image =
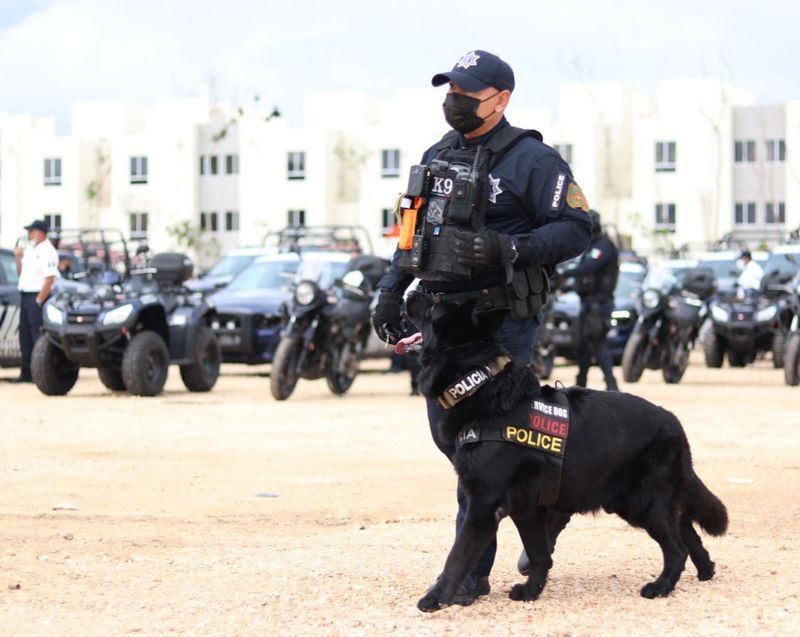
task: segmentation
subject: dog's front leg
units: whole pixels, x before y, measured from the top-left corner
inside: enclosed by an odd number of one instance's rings
[[[418,609],[429,613],[438,610],[450,604],[464,578],[478,562],[481,556],[495,537],[499,520],[495,515],[495,510],[499,507],[486,503],[481,503],[469,498],[464,523],[457,535],[448,557],[443,571],[434,584],[418,602]]]
[[[546,509],[539,507],[523,513],[512,512],[511,516],[518,530],[530,562],[530,569],[528,578],[525,584],[516,584],[509,593],[510,598],[517,601],[532,601],[538,598],[545,585],[549,571],[552,565],[551,548],[555,538],[551,542]]]

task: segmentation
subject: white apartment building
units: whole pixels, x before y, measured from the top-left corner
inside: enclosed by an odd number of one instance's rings
[[[266,233],[291,224],[354,224],[366,226],[378,252],[389,255],[395,242],[382,236],[393,225],[392,209],[396,196],[404,190],[409,167],[447,130],[441,112],[442,90],[401,91],[386,100],[362,92],[316,93],[306,96],[303,127],[291,129],[281,117],[260,108],[239,109],[200,98],[159,100],[148,107],[115,101],[75,102],[70,135],[56,136],[52,119],[0,112],[0,245],[11,247],[28,221],[45,216],[54,227],[102,226],[119,228],[134,241],[145,240],[156,250],[181,248],[176,231],[180,226],[202,242],[202,261],[231,246],[259,245]],[[570,164],[591,205],[642,253],[684,246],[698,252],[726,234],[750,247],[779,242],[787,231],[800,225],[800,101],[774,106],[757,105],[747,93],[717,80],[662,81],[652,96],[620,83],[567,84],[561,87],[556,111],[527,109],[513,101],[508,114],[513,125],[537,128]]]

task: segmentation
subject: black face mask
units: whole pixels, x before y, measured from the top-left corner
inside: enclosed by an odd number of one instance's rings
[[[482,100],[459,93],[448,92],[446,96],[443,105],[444,116],[447,122],[453,129],[462,134],[467,134],[477,129],[485,123],[485,120],[477,115],[476,112],[480,104],[498,95],[499,92]]]

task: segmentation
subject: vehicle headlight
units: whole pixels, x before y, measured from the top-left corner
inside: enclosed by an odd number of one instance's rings
[[[661,298],[661,296],[658,291],[651,289],[644,292],[642,296],[642,302],[644,307],[648,309],[653,309],[659,305]]]
[[[618,321],[628,321],[631,317],[631,312],[628,310],[614,310],[611,314],[611,318]]]
[[[307,281],[305,281],[298,284],[295,291],[295,300],[298,305],[308,305],[312,303],[316,295],[316,288],[314,284]]]
[[[765,322],[770,321],[776,317],[777,311],[777,307],[773,305],[766,308],[759,310],[756,314],[756,321],[761,322]]]
[[[102,320],[102,325],[110,325],[119,324],[125,322],[131,314],[133,310],[133,304],[126,304],[106,312]]]
[[[59,325],[63,324],[64,320],[63,314],[61,310],[51,303],[47,303],[45,307],[45,312],[47,320],[52,323]]]
[[[728,311],[716,305],[711,306],[711,311],[713,320],[720,322],[727,322],[730,315]]]

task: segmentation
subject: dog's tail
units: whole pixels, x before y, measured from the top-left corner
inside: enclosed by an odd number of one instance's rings
[[[711,535],[720,536],[726,532],[728,524],[728,517],[726,508],[722,501],[707,488],[700,478],[695,475],[694,480],[687,490],[687,513],[691,519],[699,524],[701,528]]]

